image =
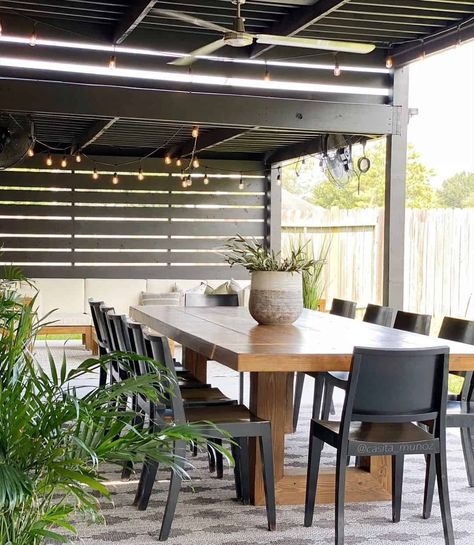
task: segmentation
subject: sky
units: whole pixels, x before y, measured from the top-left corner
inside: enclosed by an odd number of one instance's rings
[[[411,118],[408,131],[408,139],[422,155],[423,161],[437,172],[432,182],[438,186],[443,180],[460,171],[474,171],[474,40],[463,45],[413,63],[410,67],[410,84],[409,107],[419,109],[418,115]]]

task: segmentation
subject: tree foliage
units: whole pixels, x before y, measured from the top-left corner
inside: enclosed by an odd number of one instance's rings
[[[438,193],[439,202],[440,206],[450,208],[455,208],[474,207],[474,172],[461,172],[452,176],[444,181]]]

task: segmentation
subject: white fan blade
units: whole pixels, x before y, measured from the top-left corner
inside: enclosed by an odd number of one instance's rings
[[[291,47],[296,47],[312,49],[327,50],[339,52],[357,53],[364,54],[369,53],[375,49],[375,45],[371,44],[352,42],[338,41],[319,39],[292,37],[273,35],[257,34],[255,36],[257,43],[261,44]]]
[[[185,13],[166,10],[160,9],[153,9],[153,13],[164,16],[164,17],[176,19],[198,26],[219,32],[224,33],[229,32],[229,29],[222,26],[196,17]]]
[[[168,63],[168,64],[178,66],[188,66],[195,62],[199,56],[203,56],[208,55],[227,45],[226,44],[223,38],[214,42],[208,44],[188,54],[186,54],[182,57]]]

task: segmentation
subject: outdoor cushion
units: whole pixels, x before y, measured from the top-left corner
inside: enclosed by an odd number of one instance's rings
[[[144,292],[142,291],[140,295],[140,305],[160,305],[179,306],[181,302],[181,294],[177,292],[171,293],[158,293]]]

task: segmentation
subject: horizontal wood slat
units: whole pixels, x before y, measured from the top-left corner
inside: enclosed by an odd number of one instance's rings
[[[0,173],[0,242],[4,248],[0,262],[20,264],[28,275],[37,277],[154,278],[248,278],[246,271],[230,271],[218,249],[222,247],[227,238],[238,233],[263,239],[266,235],[267,203],[266,187],[268,183],[264,177],[244,179],[244,190],[239,190],[239,178],[211,177],[208,185],[204,186],[201,179],[194,179],[192,188],[181,188],[179,178],[167,176],[150,176],[139,182],[135,176],[120,176],[120,183],[113,187],[108,176],[94,182],[89,174],[37,172],[5,172]]]
[[[238,191],[240,176],[233,173],[226,174],[219,176],[209,171],[209,185],[203,185],[204,172],[192,177],[193,184],[190,189],[182,188],[180,176],[160,175],[151,175],[145,174],[145,178],[141,181],[135,176],[119,174],[118,190],[188,191]],[[91,174],[72,174],[68,172],[53,173],[29,172],[9,172],[0,173],[0,185],[4,186],[27,187],[51,187],[75,189],[108,189],[112,191],[111,174],[100,174],[98,180],[93,180]],[[265,191],[267,183],[264,177],[255,178],[253,173],[249,178],[244,173],[243,178],[246,191],[261,192]],[[112,167],[107,168],[110,172]]]

